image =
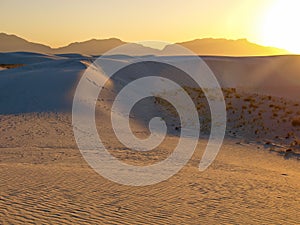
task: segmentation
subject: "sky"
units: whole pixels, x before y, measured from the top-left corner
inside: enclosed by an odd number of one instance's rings
[[[291,18],[291,11],[300,5],[298,0],[166,0],[58,0],[0,0],[0,32],[17,35],[30,41],[49,45],[53,47],[60,47],[76,41],[88,40],[92,38],[101,39],[116,37],[128,42],[135,42],[149,40],[158,40],[173,43],[208,37],[234,39],[247,38],[249,41],[264,45],[283,48],[300,53],[300,45],[296,46],[300,36],[295,29],[300,18],[294,11]],[[291,35],[295,36],[292,43],[288,43]],[[284,36],[282,30],[285,30]]]

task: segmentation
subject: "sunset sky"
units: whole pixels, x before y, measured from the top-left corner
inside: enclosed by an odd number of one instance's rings
[[[29,0],[0,0],[0,32],[15,34],[28,40],[45,44],[55,47],[62,46],[75,41],[82,41],[94,38],[100,39],[114,37],[130,42],[149,40],[158,40],[170,42],[179,42],[208,37],[233,39],[246,38],[250,41],[259,44],[284,48],[295,53],[300,53],[300,33],[299,29],[300,15],[300,1],[294,0],[176,0],[131,0],[127,1],[121,0]]]

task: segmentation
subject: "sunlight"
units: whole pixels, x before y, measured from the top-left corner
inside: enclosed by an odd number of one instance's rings
[[[271,46],[275,46],[280,48],[284,48],[292,53],[300,53],[300,31],[299,27],[300,15],[299,11],[300,5],[300,1],[294,0],[278,0],[274,3],[273,3],[266,13],[262,23],[261,30],[261,38],[265,45]]]

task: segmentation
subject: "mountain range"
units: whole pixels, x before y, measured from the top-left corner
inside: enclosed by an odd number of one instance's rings
[[[22,51],[27,52],[45,53],[52,54],[57,54],[76,53],[90,55],[100,55],[114,48],[127,43],[117,38],[101,39],[93,39],[81,42],[75,42],[63,47],[57,48],[52,48],[49,46],[37,43],[33,43],[15,35],[11,35],[4,33],[0,33],[0,52],[18,52]],[[291,54],[287,51],[279,48],[262,46],[248,41],[247,39],[230,40],[224,39],[205,38],[203,39],[196,39],[191,41],[176,43],[185,47],[200,55],[211,55],[234,56],[251,56],[274,55],[280,55]],[[174,49],[174,45],[167,45],[161,50],[156,49],[137,44],[131,43],[137,53],[146,48],[149,54],[162,54],[170,52]]]

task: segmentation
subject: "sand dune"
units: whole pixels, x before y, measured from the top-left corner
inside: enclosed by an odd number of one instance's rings
[[[222,87],[229,87],[238,88],[244,92],[257,93],[287,98],[298,101],[300,81],[299,82],[300,60],[300,56],[291,56],[285,55],[287,56],[254,57],[243,57],[239,58],[223,57],[203,57],[206,62],[214,72],[220,82]]]
[[[151,186],[135,187],[120,185],[107,180],[91,169],[81,155],[76,145],[72,129],[71,109],[74,92],[79,79],[93,58],[85,55],[52,55],[21,53],[1,53],[0,64],[24,64],[24,66],[0,71],[0,177],[0,224],[22,224],[29,223],[52,224],[235,224],[298,224],[300,178],[298,144],[292,145],[299,138],[299,126],[291,121],[299,115],[299,102],[295,97],[298,92],[289,92],[291,87],[300,88],[296,78],[299,58],[294,56],[251,58],[206,57],[205,60],[214,72],[222,85],[227,106],[228,120],[227,134],[222,148],[216,160],[205,172],[199,172],[198,164],[207,142],[206,136],[209,131],[209,113],[204,96],[189,80],[183,79],[184,74],[175,69],[169,69],[160,64],[148,64],[148,72],[171,77],[186,87],[198,108],[203,126],[196,151],[189,163],[177,174],[168,180]],[[133,133],[141,137],[147,136],[149,131],[146,125],[149,117],[156,113],[163,113],[169,123],[169,134],[159,148],[149,152],[134,152],[122,145],[113,134],[110,122],[110,113],[111,101],[117,92],[130,81],[141,75],[135,71],[142,65],[136,65],[118,73],[114,79],[113,88],[107,88],[97,101],[96,114],[97,129],[107,148],[118,159],[133,164],[151,164],[167,157],[173,150],[179,138],[176,128],[178,120],[170,105],[150,99],[142,110],[136,110],[131,122]],[[126,64],[127,60],[125,56],[114,56],[106,60],[119,60]],[[263,87],[267,82],[272,89],[266,91]]]
[[[70,109],[72,102],[72,95],[76,86],[81,73],[86,69],[86,66],[78,60],[74,60],[55,56],[33,54],[33,56],[27,53],[18,53],[12,54],[8,53],[8,58],[6,62],[13,63],[21,63],[25,65],[18,68],[3,71],[0,77],[1,99],[2,99],[0,109],[2,114],[22,113],[48,111],[58,111]]]

